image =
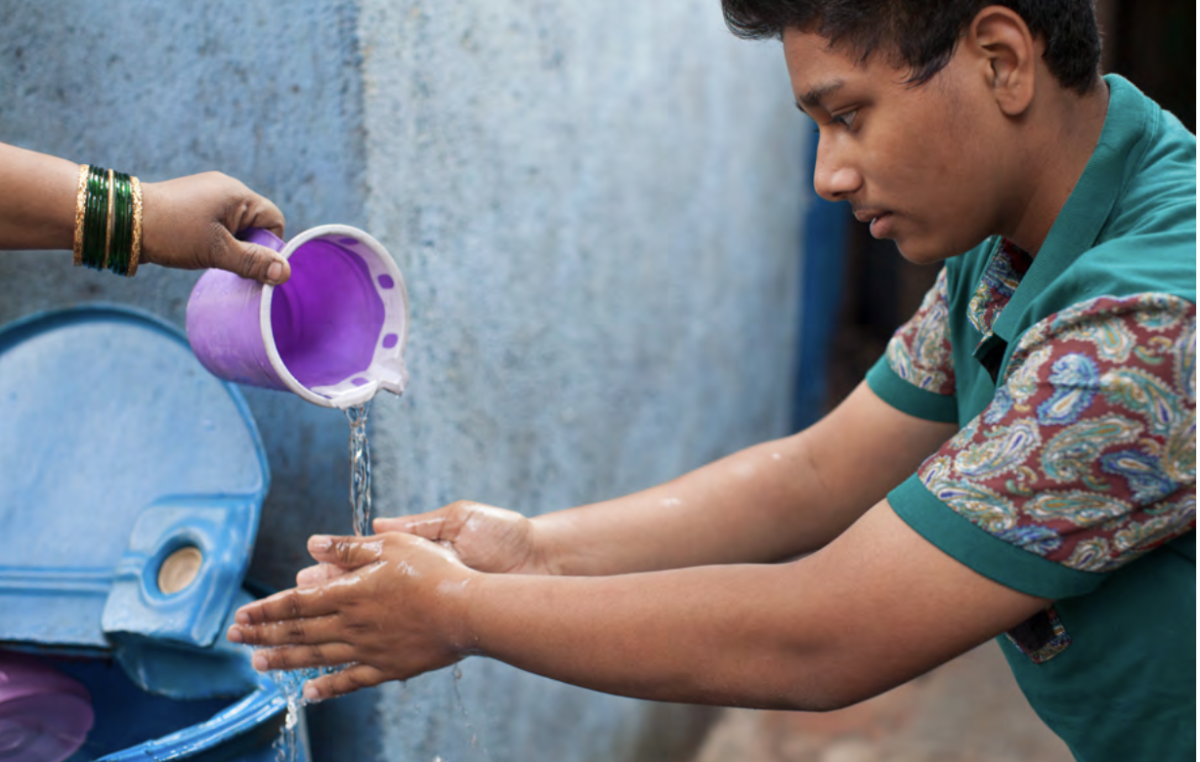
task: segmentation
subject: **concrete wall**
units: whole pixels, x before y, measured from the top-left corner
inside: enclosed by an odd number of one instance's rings
[[[779,47],[738,42],[724,30],[716,0],[572,4],[506,0],[312,2],[211,0],[202,4],[32,0],[6,3],[0,31],[0,141],[130,171],[149,181],[211,169],[229,172],[275,200],[287,215],[290,234],[327,221],[363,226],[392,251],[407,279],[412,305],[409,394],[377,399],[371,420],[377,514],[416,513],[464,496],[534,514],[643,488],[756,441],[785,433],[795,347],[800,229],[808,182],[802,175],[805,134],[794,115]],[[310,712],[318,760],[594,760],[671,759],[704,718],[690,709],[601,696],[472,658],[456,680],[450,669],[323,705]],[[270,456],[274,478],[250,575],[280,587],[305,563],[303,540],[314,531],[350,531],[345,418],[285,394],[246,389]],[[98,300],[136,304],[180,325],[196,274],[144,268],[133,282],[70,267],[68,253],[17,253],[0,256],[0,322],[42,309]]]

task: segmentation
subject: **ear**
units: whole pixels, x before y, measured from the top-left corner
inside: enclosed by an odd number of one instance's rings
[[[964,44],[972,46],[984,68],[981,73],[985,76],[1001,111],[1008,116],[1019,116],[1029,108],[1034,98],[1037,63],[1042,51],[1042,45],[1036,42],[1024,20],[1008,7],[988,6],[979,12],[968,29]]]

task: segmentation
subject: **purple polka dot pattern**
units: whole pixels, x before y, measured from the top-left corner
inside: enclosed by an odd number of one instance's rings
[[[395,347],[398,342],[398,334],[390,333],[384,336],[382,343],[383,348],[388,349]]]
[[[391,276],[387,274],[380,274],[377,279],[380,285],[380,287],[386,290],[394,288],[395,283]]]
[[[368,383],[368,379],[361,377],[356,377],[352,379],[352,383],[356,386],[360,386],[364,385]]]

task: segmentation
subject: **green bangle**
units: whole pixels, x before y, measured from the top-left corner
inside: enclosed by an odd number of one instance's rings
[[[131,249],[132,217],[132,190],[129,175],[122,173],[114,173],[115,192],[114,197],[115,208],[113,236],[110,247],[110,271],[123,276],[128,274]]]
[[[119,275],[129,276],[131,268],[136,269],[133,258],[136,239],[140,236],[137,204],[134,191],[134,179],[128,174],[113,171],[109,180],[110,170],[88,164],[80,202],[83,216],[79,231],[80,264],[99,270],[107,269]],[[112,222],[111,233],[109,226],[110,215]]]
[[[83,264],[94,269],[103,269],[107,221],[107,173],[97,166],[90,166],[87,187],[87,196],[85,216],[85,229],[83,251]]]
[[[89,166],[85,205],[85,224],[83,250],[83,264],[90,268],[94,268],[96,218],[97,216],[96,203],[97,195],[95,186],[98,178],[96,166]]]

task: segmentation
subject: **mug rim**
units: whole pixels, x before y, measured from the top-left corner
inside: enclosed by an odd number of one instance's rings
[[[335,404],[333,399],[315,393],[298,381],[283,362],[276,345],[271,318],[271,308],[275,286],[264,283],[259,308],[260,333],[271,365],[288,389],[305,400],[323,407],[343,409],[365,403],[374,397],[384,383],[378,379],[372,379],[362,386],[337,398],[345,404]],[[407,344],[410,318],[407,288],[398,266],[394,259],[382,244],[367,232],[352,226],[341,224],[328,224],[314,227],[304,231],[288,241],[280,253],[286,261],[305,242],[331,235],[339,235],[354,238],[368,247],[383,263],[398,290],[403,308],[403,321],[398,343],[398,352],[402,356]]]

